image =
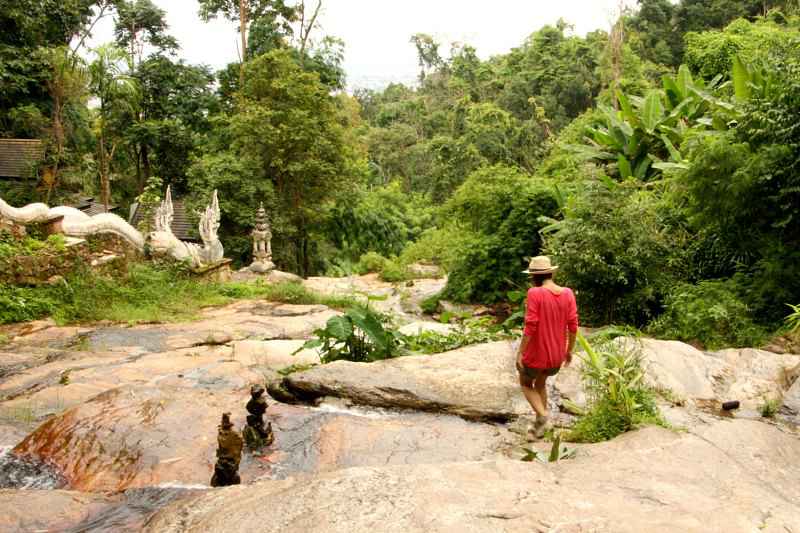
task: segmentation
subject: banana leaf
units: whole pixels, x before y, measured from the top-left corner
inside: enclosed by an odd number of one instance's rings
[[[660,95],[657,91],[653,90],[646,95],[641,121],[647,132],[652,134],[664,117],[664,110]]]
[[[733,65],[732,74],[734,86],[734,92],[736,99],[742,102],[749,100],[751,93],[751,83],[752,77],[750,72],[737,54],[733,59]]]
[[[648,155],[637,164],[633,174],[637,179],[642,180],[646,179],[647,172],[652,162],[652,158]]]
[[[633,176],[631,165],[627,158],[623,155],[619,154],[617,161],[618,161],[618,167],[622,180],[627,179]]]

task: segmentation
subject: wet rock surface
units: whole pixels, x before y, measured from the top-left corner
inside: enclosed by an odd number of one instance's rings
[[[519,392],[509,342],[488,343],[430,356],[413,356],[369,364],[339,362],[322,366],[315,352],[292,353],[337,311],[318,305],[293,305],[253,300],[205,310],[194,323],[127,326],[109,324],[64,328],[46,320],[2,329],[11,342],[0,348],[0,484],[15,490],[0,490],[0,531],[137,531],[149,524],[152,531],[278,530],[283,531],[532,531],[674,531],[798,531],[797,465],[800,442],[793,427],[763,422],[755,410],[767,397],[783,399],[783,414],[798,410],[800,356],[749,350],[699,351],[685,344],[644,340],[649,380],[681,401],[664,408],[666,418],[686,433],[648,428],[605,444],[578,446],[578,458],[550,465],[521,463],[521,437],[530,409]],[[236,431],[245,428],[246,407],[253,384],[280,386],[289,405],[271,400],[262,420],[273,425],[274,442],[257,451],[244,451],[240,465],[242,486],[211,490],[208,486],[214,469],[219,414],[230,411]],[[451,328],[419,317],[419,301],[442,288],[445,280],[416,280],[411,287],[380,282],[373,275],[333,280],[321,277],[303,282],[314,290],[360,298],[376,294],[372,306],[395,316],[408,333],[430,330],[446,333]],[[550,400],[554,414],[568,399],[579,405],[585,402],[578,362],[551,381]],[[722,400],[741,400],[742,409],[724,420],[708,414]],[[39,506],[27,512],[14,508],[26,500]],[[171,502],[171,506],[148,523],[150,515]],[[546,454],[547,442],[531,445]]]
[[[308,400],[328,396],[344,398],[358,404],[382,407],[397,407],[427,411],[443,412],[477,420],[507,420],[530,412],[530,408],[519,392],[511,346],[509,342],[496,342],[468,347],[441,354],[405,357],[371,363],[357,363],[338,361],[287,376],[283,381],[285,388],[300,398]]]
[[[717,421],[692,433],[680,434],[659,428],[648,428],[606,443],[581,448],[576,459],[548,465],[502,460],[479,462],[344,469],[316,476],[259,483],[249,487],[237,487],[193,497],[160,511],[148,525],[147,531],[166,532],[252,530],[292,532],[408,531],[507,531],[511,532],[550,531],[793,531],[800,527],[800,489],[795,481],[800,471],[800,451],[794,438],[769,425],[745,421]]]

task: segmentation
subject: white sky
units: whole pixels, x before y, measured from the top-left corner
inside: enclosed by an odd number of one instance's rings
[[[415,47],[408,41],[413,33],[429,33],[442,42],[441,53],[446,56],[453,40],[475,46],[482,58],[506,52],[522,43],[526,37],[545,24],[551,24],[561,18],[574,25],[576,33],[582,35],[597,28],[608,29],[620,0],[323,0],[323,11],[320,17],[321,28],[311,36],[319,38],[327,33],[345,40],[345,67],[350,87],[381,87],[392,81],[411,83],[416,79],[418,68]],[[217,69],[238,58],[236,24],[223,19],[204,24],[198,17],[198,4],[196,0],[153,0],[166,11],[171,34],[178,39],[182,47],[180,55],[191,63],[203,63]],[[113,23],[109,18],[99,23],[90,45],[95,45],[112,40]],[[628,5],[635,4],[635,0],[625,0]]]

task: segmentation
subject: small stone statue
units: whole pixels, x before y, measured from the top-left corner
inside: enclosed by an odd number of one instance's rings
[[[271,271],[275,266],[272,260],[272,254],[271,243],[272,233],[263,204],[262,202],[256,216],[256,221],[254,229],[251,234],[253,238],[253,262],[249,267],[252,272],[261,273],[265,273]]]
[[[246,425],[243,432],[244,439],[249,449],[256,450],[272,444],[274,440],[274,436],[270,422],[265,428],[263,416],[267,409],[267,402],[264,396],[264,387],[260,385],[253,385],[251,388],[251,398],[246,405],[248,413]]]
[[[223,413],[221,423],[219,427],[218,438],[217,461],[215,467],[213,476],[210,483],[212,487],[220,487],[240,484],[241,480],[238,471],[243,445],[242,437],[233,429],[233,425],[230,420],[230,413]]]

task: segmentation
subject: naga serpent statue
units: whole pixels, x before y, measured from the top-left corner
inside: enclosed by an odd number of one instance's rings
[[[123,239],[139,251],[144,251],[146,242],[153,253],[167,255],[177,260],[186,261],[194,268],[211,265],[219,262],[223,259],[224,251],[217,234],[220,222],[220,212],[216,189],[213,194],[211,203],[200,216],[199,230],[204,246],[181,241],[172,233],[171,226],[173,215],[173,208],[170,188],[168,186],[165,199],[157,210],[155,217],[155,231],[145,238],[140,231],[119,216],[109,213],[104,213],[92,216],[72,207],[62,206],[51,208],[42,203],[35,203],[19,208],[13,208],[0,197],[0,217],[20,225],[39,223],[54,223],[54,230],[67,236],[82,238],[97,234],[113,234]]]

